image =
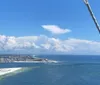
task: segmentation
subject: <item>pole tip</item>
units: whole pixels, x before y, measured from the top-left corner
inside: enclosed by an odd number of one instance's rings
[[[87,4],[88,4],[88,0],[84,0],[84,3]]]

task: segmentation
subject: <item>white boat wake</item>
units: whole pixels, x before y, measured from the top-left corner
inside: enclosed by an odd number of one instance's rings
[[[4,75],[18,71],[22,69],[21,67],[17,68],[0,68],[0,76],[4,76]]]
[[[4,78],[5,77],[15,75],[19,73],[23,72],[29,69],[28,67],[18,67],[14,68],[0,68],[0,79]]]

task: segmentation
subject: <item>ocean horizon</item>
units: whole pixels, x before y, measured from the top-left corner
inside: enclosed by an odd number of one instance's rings
[[[46,55],[44,56],[42,55],[38,57],[44,58],[48,58],[49,59],[58,61],[58,63],[2,63],[0,64],[0,68],[4,68],[17,67],[27,67],[32,69],[28,71],[22,72],[15,75],[8,76],[0,80],[0,85],[99,85],[100,83],[100,56],[98,55]],[[31,67],[36,67],[38,68],[33,68]]]

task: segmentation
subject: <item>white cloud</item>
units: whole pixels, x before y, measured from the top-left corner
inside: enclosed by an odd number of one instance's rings
[[[41,53],[45,54],[49,53],[52,54],[56,53],[57,54],[61,53],[68,54],[100,54],[100,42],[86,40],[71,38],[64,40],[59,39],[55,38],[50,38],[44,35],[36,36],[28,36],[20,37],[8,36],[0,35],[0,52],[5,52],[9,51],[13,53],[14,52],[18,52],[16,51],[27,53]]]
[[[63,29],[56,25],[42,25],[42,27],[48,31],[49,31],[54,34],[62,34],[71,32],[71,30],[67,29]]]

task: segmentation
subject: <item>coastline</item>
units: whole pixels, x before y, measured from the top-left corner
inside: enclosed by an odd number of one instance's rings
[[[58,61],[53,60],[49,60],[45,61],[46,60],[42,61],[15,61],[12,63],[58,63]]]

